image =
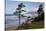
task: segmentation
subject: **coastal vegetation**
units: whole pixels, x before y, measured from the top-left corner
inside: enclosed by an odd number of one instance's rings
[[[39,7],[38,11],[37,9],[38,15],[38,16],[34,18],[32,22],[28,23],[24,23],[22,24],[20,29],[35,29],[44,28],[44,11],[43,10],[44,8],[42,3]],[[26,21],[30,21],[32,20],[28,20]],[[18,27],[17,29],[19,29]]]

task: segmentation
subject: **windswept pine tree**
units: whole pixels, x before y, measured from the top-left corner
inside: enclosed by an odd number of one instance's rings
[[[39,8],[37,12],[38,12],[38,18],[37,16],[34,20],[35,22],[38,21],[44,21],[44,4],[40,4],[42,5],[39,5]]]
[[[39,7],[38,11],[39,17],[38,15],[39,19],[44,20],[44,4],[41,4]]]
[[[21,12],[27,12],[21,8],[25,7],[26,6],[22,4],[24,3],[20,3],[18,6],[18,8],[16,8],[16,12],[14,12],[14,14],[18,14],[19,20],[19,30],[20,28],[20,18]]]
[[[39,13],[37,14],[40,14],[44,12],[43,10],[44,8],[44,4],[40,4],[42,5],[39,5],[39,8],[37,12]]]

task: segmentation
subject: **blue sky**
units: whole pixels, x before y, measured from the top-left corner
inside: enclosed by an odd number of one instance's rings
[[[38,9],[40,4],[43,4],[39,2],[31,2],[19,1],[10,1],[8,0],[6,3],[6,14],[13,14],[16,10],[16,9],[18,6],[18,4],[23,3],[26,7],[24,8],[22,8],[28,12],[37,11]]]

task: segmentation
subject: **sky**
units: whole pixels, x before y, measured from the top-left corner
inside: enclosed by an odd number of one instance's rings
[[[7,0],[6,3],[6,14],[12,14],[17,10],[15,9],[19,7],[17,6],[21,3],[22,3],[27,7],[21,8],[27,11],[25,12],[28,12],[37,11],[39,7],[40,4],[43,4],[40,2],[31,2],[23,1],[19,1]]]

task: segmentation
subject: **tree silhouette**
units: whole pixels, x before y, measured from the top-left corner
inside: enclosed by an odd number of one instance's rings
[[[44,4],[41,4],[39,7],[38,11],[37,11],[39,15],[38,16],[38,17],[40,19],[37,20],[41,19],[42,20],[44,20],[44,13],[43,8],[44,10]]]
[[[24,3],[21,3],[17,6],[19,7],[15,9],[18,11],[14,12],[15,15],[17,12],[19,19],[19,30],[20,28],[20,16],[22,11],[25,12],[27,11],[21,9],[26,6],[22,4]]]
[[[38,17],[35,18],[33,22],[36,21],[34,22],[39,21],[44,21],[44,10],[43,12],[44,6],[43,5],[45,4],[41,4],[40,6],[39,4],[39,8],[37,12],[38,12]]]
[[[43,13],[43,7],[44,9],[43,4],[42,4],[38,6],[40,7],[39,8],[37,12],[39,13],[37,14],[41,14],[42,11]]]

